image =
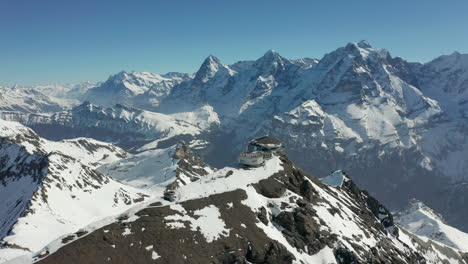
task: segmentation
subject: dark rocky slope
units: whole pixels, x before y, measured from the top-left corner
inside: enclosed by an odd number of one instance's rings
[[[65,245],[37,263],[51,263],[445,263],[449,258],[456,263],[468,263],[468,257],[448,247],[440,246],[431,242],[425,242],[395,226],[391,213],[381,204],[366,192],[359,189],[345,174],[341,174],[340,184],[333,187],[325,184],[294,166],[285,155],[275,156],[262,167],[253,169],[239,168],[228,168],[206,176],[212,184],[206,183],[207,196],[193,199],[184,199],[184,192],[197,192],[196,187],[203,182],[194,182],[183,187],[180,191],[180,200],[173,203],[154,203],[127,219],[103,227],[79,239]],[[252,173],[260,175],[276,164],[280,165],[279,171],[261,177],[252,184],[240,185],[230,191],[213,190],[217,183],[232,177],[248,177]]]

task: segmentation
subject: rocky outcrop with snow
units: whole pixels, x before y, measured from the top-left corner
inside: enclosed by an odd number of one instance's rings
[[[468,162],[468,142],[466,122],[463,111],[466,100],[464,74],[466,70],[465,57],[457,54],[440,58],[425,64],[407,62],[400,58],[393,58],[388,51],[371,47],[366,41],[351,43],[324,56],[321,60],[306,64],[284,58],[274,51],[270,51],[256,61],[247,61],[226,65],[212,55],[205,60],[194,79],[175,86],[168,97],[160,105],[159,111],[172,113],[182,109],[188,111],[198,105],[211,105],[220,118],[222,130],[225,134],[225,141],[232,142],[232,161],[240,150],[241,143],[256,136],[267,134],[280,138],[288,148],[289,156],[308,171],[323,175],[336,168],[344,168],[356,177],[357,182],[394,208],[403,206],[411,197],[418,197],[436,207],[435,195],[456,181],[463,180]],[[222,164],[218,158],[223,150],[215,150],[207,156],[207,161],[218,166]],[[446,97],[456,98],[456,102],[446,101]],[[448,84],[443,80],[452,80]],[[442,87],[458,87],[452,89]]]
[[[204,176],[214,171],[214,169],[205,164],[200,156],[194,155],[187,144],[182,141],[175,145],[165,149],[151,149],[143,151],[133,155],[129,155],[124,159],[100,166],[98,170],[103,173],[131,186],[149,191],[160,188],[166,188],[174,189],[180,186],[199,180],[201,176]]]
[[[298,168],[284,154],[276,154],[261,167],[253,168],[227,167],[200,177],[195,181],[179,186],[175,189],[176,197],[174,203],[159,199],[147,207],[115,222],[94,230],[88,235],[71,242],[65,242],[51,250],[51,254],[37,263],[127,263],[131,262],[148,263],[345,263],[468,263],[468,256],[454,249],[431,241],[424,241],[408,232],[400,229],[393,223],[391,213],[379,202],[357,187],[345,173],[338,172],[331,176],[335,184],[341,177],[341,184],[329,186]]]
[[[98,172],[96,167],[124,158],[128,153],[107,143],[99,142],[91,139],[81,138],[57,142],[48,141],[41,138],[30,129],[14,122],[0,121],[0,201],[0,263],[21,255],[28,255],[39,250],[47,244],[65,234],[76,232],[81,228],[100,219],[117,214],[145,200],[149,195],[135,188],[123,184],[106,175]]]
[[[412,63],[391,55],[387,50],[375,48],[365,41],[350,43],[327,54],[321,60],[309,59],[290,60],[273,51],[269,51],[256,61],[243,61],[228,65],[213,56],[209,56],[194,75],[175,74],[159,75],[147,73],[120,73],[88,92],[88,98],[99,104],[112,106],[116,103],[126,104],[125,110],[95,106],[89,109],[89,104],[77,112],[56,113],[51,119],[48,115],[8,113],[1,114],[2,118],[28,124],[40,133],[58,139],[68,136],[92,136],[104,141],[117,142],[127,150],[166,149],[182,139],[194,144],[198,143],[208,163],[219,168],[234,160],[244,142],[256,136],[267,134],[280,138],[288,148],[288,155],[303,168],[318,175],[325,175],[339,167],[356,176],[354,180],[392,208],[402,207],[411,197],[417,197],[444,214],[449,222],[467,230],[465,213],[446,204],[464,204],[463,198],[463,188],[458,187],[457,182],[465,182],[468,168],[467,85],[468,60],[466,55],[455,53],[437,58],[429,63]],[[211,128],[210,124],[216,124],[215,134]],[[442,192],[442,199],[436,198]]]

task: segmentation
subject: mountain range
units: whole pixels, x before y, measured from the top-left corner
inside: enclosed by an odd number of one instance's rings
[[[227,194],[228,190],[212,192],[203,177],[216,179],[235,163],[238,154],[249,140],[258,136],[269,135],[280,139],[286,147],[285,153],[275,158],[285,172],[301,166],[301,178],[312,180],[323,195],[344,195],[364,211],[371,210],[377,200],[392,210],[402,210],[409,200],[416,198],[425,204],[423,208],[440,213],[444,220],[429,213],[431,220],[462,231],[453,232],[444,226],[438,231],[419,232],[417,222],[423,221],[410,212],[398,217],[402,236],[416,237],[403,242],[414,251],[394,255],[393,261],[373,252],[371,246],[358,250],[352,243],[337,247],[336,243],[347,239],[327,239],[314,251],[309,238],[297,238],[298,234],[284,235],[285,231],[296,233],[301,227],[286,227],[276,222],[278,211],[265,205],[268,223],[273,221],[286,238],[281,238],[261,227],[268,237],[280,242],[286,249],[272,242],[273,251],[253,251],[240,245],[223,240],[223,244],[245,250],[233,260],[255,262],[270,257],[310,262],[306,255],[317,254],[328,245],[330,251],[320,253],[337,260],[343,249],[344,259],[352,258],[365,263],[367,254],[374,254],[376,262],[391,263],[397,258],[406,263],[416,263],[432,255],[450,254],[451,258],[463,260],[464,256],[456,253],[427,253],[442,244],[462,251],[467,249],[457,246],[451,233],[462,234],[468,231],[467,216],[468,179],[465,173],[468,167],[468,55],[456,53],[442,56],[426,63],[409,62],[399,57],[392,57],[387,50],[374,48],[366,40],[336,49],[319,59],[306,58],[290,60],[271,50],[255,61],[241,61],[227,66],[214,56],[208,56],[195,74],[171,73],[162,75],[144,72],[121,72],[96,85],[88,83],[56,90],[49,86],[33,87],[1,87],[0,118],[21,123],[33,129],[21,128],[30,137],[38,138],[37,148],[19,156],[39,155],[38,159],[50,165],[49,155],[58,151],[40,144],[59,146],[86,136],[78,141],[99,140],[108,143],[92,143],[113,148],[112,152],[122,154],[111,161],[82,164],[87,172],[124,185],[125,194],[154,199],[172,181],[177,191],[191,186],[190,192],[196,192],[194,183],[203,184],[205,195],[180,200],[176,205],[140,206],[128,205],[143,210],[139,214],[155,214],[159,217],[187,217],[195,220],[199,211],[220,214],[227,224],[228,210],[215,211],[223,206],[210,198],[212,194],[236,204],[246,199],[244,194]],[[338,169],[345,170],[352,178],[352,186],[327,187],[308,174],[323,177]],[[119,230],[128,224],[142,226],[136,219],[112,224],[110,229],[102,227],[92,229],[92,240],[106,230]],[[86,244],[71,243],[53,257],[57,261]],[[188,159],[173,156],[180,147],[181,139],[193,152]],[[372,230],[384,228],[390,244],[401,238],[390,231],[381,221]],[[18,209],[9,209],[14,216],[5,220],[8,231],[23,212]],[[286,186],[317,209],[318,204],[314,203],[295,187]],[[297,201],[289,210],[295,214],[304,209]],[[351,222],[361,222],[370,217],[359,215],[359,219],[351,217]],[[172,255],[167,252],[159,252],[161,261]],[[436,241],[429,251],[427,244],[425,238]],[[17,123],[5,122],[4,127],[18,127]],[[338,227],[328,223],[333,233],[340,232]],[[233,230],[234,226],[226,225],[218,230]],[[155,226],[160,235],[166,236],[165,230]],[[188,219],[192,231],[198,224]],[[286,172],[278,181],[283,182],[289,177]],[[333,188],[337,188],[346,194],[336,194]],[[203,155],[205,162],[192,157]],[[351,204],[344,205],[332,204],[337,209]],[[9,172],[1,174],[1,178],[8,178]],[[179,165],[191,173],[182,173]],[[250,208],[254,217],[258,208]],[[80,228],[92,223],[85,220]],[[123,238],[113,236],[120,244]],[[370,191],[363,195],[359,188]],[[240,176],[250,172],[239,170]],[[85,261],[77,256],[74,262]],[[325,216],[319,214],[319,218],[326,222]],[[30,176],[35,179],[49,176]],[[365,196],[374,197],[371,203]],[[381,233],[372,239],[380,240]],[[252,230],[260,225],[252,223]],[[449,235],[439,237],[438,232]],[[28,168],[34,165],[21,163]],[[263,176],[277,175],[273,172]],[[358,232],[348,236],[359,236]]]

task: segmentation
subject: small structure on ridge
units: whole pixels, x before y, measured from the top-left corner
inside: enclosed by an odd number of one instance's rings
[[[272,157],[272,153],[283,150],[283,146],[281,142],[277,139],[269,136],[265,136],[250,141],[247,147],[247,151],[240,153],[239,158],[239,163],[246,166],[255,167],[262,165],[264,161]]]
[[[283,149],[283,146],[280,140],[277,139],[269,136],[265,136],[250,141],[248,145],[248,151],[252,152],[253,151],[279,151]]]

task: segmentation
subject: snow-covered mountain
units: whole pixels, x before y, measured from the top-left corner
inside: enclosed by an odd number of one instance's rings
[[[6,112],[0,113],[1,119],[20,122],[31,127],[42,136],[53,140],[84,136],[106,141],[116,143],[128,149],[134,149],[138,146],[143,146],[142,150],[154,148],[166,148],[174,145],[180,140],[192,141],[196,138],[203,138],[206,134],[216,130],[219,125],[219,120],[217,115],[210,106],[203,106],[191,112],[184,112],[168,115],[124,106],[119,104],[108,108],[86,102],[74,108],[50,115],[38,114],[26,114],[15,112]],[[198,140],[192,144],[202,144],[204,140]]]
[[[120,160],[100,166],[98,170],[104,174],[108,175],[131,186],[151,191],[155,188],[161,187],[166,188],[166,185],[174,185],[174,187],[186,184],[193,181],[199,180],[200,177],[211,173],[214,169],[205,164],[201,158],[192,153],[189,146],[184,142],[180,142],[176,145],[165,149],[149,149],[128,157],[124,160]]]
[[[48,96],[33,88],[27,88],[16,85],[10,87],[0,86],[0,111],[5,112],[3,111],[11,112],[15,111],[23,113],[47,113],[60,111],[63,109],[64,105],[59,102],[55,101]]]
[[[33,113],[51,113],[60,111],[64,109],[69,109],[80,104],[84,93],[95,85],[89,82],[83,82],[85,83],[69,84],[65,84],[61,85],[57,84],[44,85],[26,86],[17,85],[11,86],[0,86],[0,111],[4,112]]]
[[[134,72],[128,73],[123,71],[110,77],[107,81],[96,87],[87,91],[84,96],[84,100],[103,106],[111,107],[117,104],[124,104],[142,108],[151,109],[158,107],[161,100],[167,96],[175,85],[192,78],[191,74],[177,73],[169,73],[161,75],[145,72]]]
[[[465,252],[468,252],[468,234],[461,231],[446,224],[442,216],[436,213],[430,208],[425,205],[421,202],[413,199],[409,204],[406,210],[397,215],[397,223],[407,230],[422,237],[436,241]]]
[[[107,143],[98,142],[92,139],[80,138],[58,142],[54,142],[42,139],[30,129],[17,123],[0,120],[0,127],[0,262],[25,254],[32,254],[62,235],[75,232],[96,220],[118,214],[151,196],[138,189],[123,184],[106,175],[98,172],[96,167],[124,158],[128,153]]]
[[[193,80],[182,83],[174,87],[171,93],[161,104],[159,111],[173,113],[183,109],[187,112],[199,105],[211,105],[221,121],[221,129],[225,134],[225,141],[232,142],[232,160],[244,141],[255,136],[269,134],[280,138],[288,147],[288,155],[307,170],[322,176],[337,168],[344,168],[356,176],[356,181],[393,207],[401,207],[412,197],[417,197],[436,207],[435,194],[454,182],[464,179],[468,164],[468,129],[464,110],[466,99],[466,56],[455,54],[437,59],[425,64],[407,62],[400,58],[392,58],[387,50],[372,48],[366,41],[351,43],[324,56],[321,60],[306,64],[284,58],[274,51],[269,51],[258,60],[225,65],[213,56],[207,58]],[[225,152],[223,146],[207,156],[207,161],[219,166],[219,152]],[[443,101],[455,93],[456,103]],[[453,86],[458,87],[454,89],[443,88]]]
[[[199,177],[175,188],[175,202],[155,199],[152,204],[138,211],[129,213],[119,220],[93,230],[88,235],[68,241],[52,244],[46,248],[50,254],[37,263],[131,263],[333,263],[468,263],[468,256],[452,248],[429,240],[425,241],[395,225],[392,214],[380,203],[366,192],[358,188],[345,173],[337,172],[322,180],[330,185],[325,184],[296,167],[285,155],[278,153],[257,168],[227,167]]]
[[[468,54],[462,54],[455,52],[450,55],[441,56],[422,66],[417,73],[420,86],[424,88],[423,92],[428,96],[435,99],[446,109],[447,114],[464,116],[465,120],[468,116]]]
[[[1,207],[0,224],[0,263],[13,259],[20,261],[26,259],[26,263],[30,263],[32,257],[49,243],[55,244],[61,241],[68,241],[81,236],[87,232],[87,228],[99,226],[120,218],[122,213],[127,210],[134,210],[152,198],[163,195],[164,191],[186,185],[214,171],[199,158],[193,154],[186,143],[181,143],[163,150],[149,150],[133,155],[126,152],[112,145],[85,138],[80,138],[56,142],[45,140],[37,136],[32,130],[14,122],[0,121],[0,137],[0,155],[1,164],[0,179],[3,185],[0,189]]]
[[[365,41],[350,43],[327,54],[320,60],[307,58],[290,61],[271,49],[256,61],[243,61],[228,65],[213,56],[209,56],[194,75],[181,74],[119,73],[97,87],[86,92],[88,99],[104,106],[85,104],[70,111],[44,115],[12,112],[2,114],[1,118],[18,121],[33,127],[41,135],[57,139],[81,136],[90,136],[110,142],[116,142],[127,150],[140,151],[151,149],[166,149],[182,138],[194,145],[198,142],[210,165],[221,167],[234,161],[244,142],[256,136],[268,134],[280,138],[287,147],[287,155],[304,169],[317,175],[326,175],[340,167],[355,176],[354,180],[393,209],[403,207],[411,197],[416,197],[443,214],[448,222],[468,232],[465,212],[452,204],[466,205],[463,199],[466,188],[459,187],[458,182],[467,182],[468,154],[467,89],[468,56],[457,53],[439,57],[428,63],[413,63],[397,57],[392,57],[387,50],[374,48]],[[117,102],[127,106],[114,106]]]
[[[85,93],[90,89],[97,85],[93,83],[88,81],[87,82],[77,83],[59,84],[37,85],[30,87],[41,92],[46,95],[54,98],[65,99],[69,99],[82,100]]]

